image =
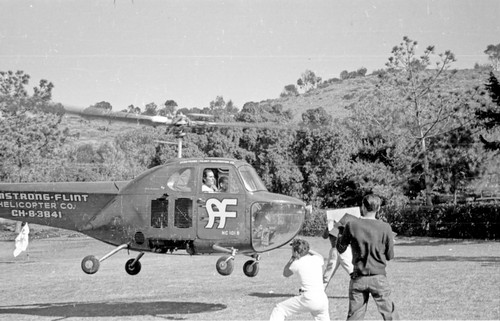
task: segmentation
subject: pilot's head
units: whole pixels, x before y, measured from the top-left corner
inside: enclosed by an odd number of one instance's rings
[[[205,169],[203,173],[203,183],[208,186],[211,187],[215,185],[215,176],[212,170],[208,169]]]

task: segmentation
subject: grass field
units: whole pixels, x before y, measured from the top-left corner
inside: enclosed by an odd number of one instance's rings
[[[216,272],[215,265],[218,255],[190,256],[181,253],[172,255],[146,254],[141,260],[143,269],[137,276],[130,276],[124,272],[125,261],[136,253],[123,251],[103,262],[99,271],[93,275],[85,275],[80,268],[81,259],[90,253],[100,257],[114,248],[86,237],[63,237],[31,240],[28,251],[15,259],[12,254],[14,246],[13,241],[0,241],[0,267],[1,271],[0,320],[123,320],[267,320],[275,304],[297,294],[298,288],[297,280],[293,277],[286,279],[281,275],[282,268],[290,256],[289,247],[262,255],[259,275],[254,278],[245,277],[241,269],[247,258],[238,256],[235,263],[235,270],[232,275],[223,277]],[[398,238],[395,251],[397,259],[389,263],[388,274],[393,290],[393,298],[403,319],[413,320],[500,320],[500,242],[469,241],[419,238]],[[332,320],[345,320],[348,305],[347,292],[349,279],[345,271],[339,270],[327,290],[330,301],[330,313]],[[329,242],[319,238],[307,238],[312,246],[326,257],[329,249]],[[367,318],[381,320],[373,301],[369,302]],[[296,315],[291,320],[312,320],[309,314]]]

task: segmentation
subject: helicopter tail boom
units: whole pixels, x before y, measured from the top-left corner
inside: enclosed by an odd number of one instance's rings
[[[110,202],[114,199],[120,189],[126,182],[91,182],[87,183],[38,183],[0,184],[0,218],[26,222],[71,230],[79,231]]]

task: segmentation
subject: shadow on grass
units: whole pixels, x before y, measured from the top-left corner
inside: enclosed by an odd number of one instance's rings
[[[292,294],[286,293],[288,294],[278,293],[266,293],[252,292],[254,293],[250,293],[249,296],[253,296],[261,298],[269,298],[282,297],[284,298],[289,297],[293,297],[299,294]],[[345,296],[328,296],[328,298],[335,299],[346,299],[349,297]]]
[[[441,238],[419,237],[417,238],[411,237],[396,238],[396,246],[437,246],[455,244],[480,244],[489,242],[493,242],[491,240],[487,241],[482,240],[464,239],[445,239]]]
[[[78,302],[56,303],[25,305],[19,305],[0,307],[0,315],[5,314],[17,314],[37,316],[54,317],[68,318],[75,317],[113,317],[136,316],[156,316],[174,320],[180,320],[184,318],[173,317],[167,315],[175,315],[188,314],[219,311],[227,308],[227,305],[196,302],[178,302],[159,301],[155,302],[94,302],[86,303]]]
[[[37,263],[37,262],[33,260],[31,261],[0,261],[0,264],[28,264]]]
[[[478,262],[485,263],[485,265],[495,265],[500,264],[500,257],[495,257],[489,256],[485,257],[461,256],[426,256],[424,257],[398,257],[393,260],[396,262],[410,263],[423,262],[441,262],[439,261],[446,262]]]
[[[293,297],[299,294],[294,294],[286,293],[288,294],[278,293],[266,293],[252,292],[254,293],[250,293],[249,296],[253,296],[261,298],[265,298],[286,297]]]

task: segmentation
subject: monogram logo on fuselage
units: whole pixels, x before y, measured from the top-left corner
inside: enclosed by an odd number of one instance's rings
[[[228,205],[237,205],[237,199],[225,199],[221,201],[214,199],[208,199],[206,202],[206,209],[209,216],[209,220],[205,228],[213,228],[216,218],[220,219],[219,223],[217,227],[218,229],[222,229],[225,227],[227,218],[237,218],[237,213],[232,211],[228,211],[227,208]]]

